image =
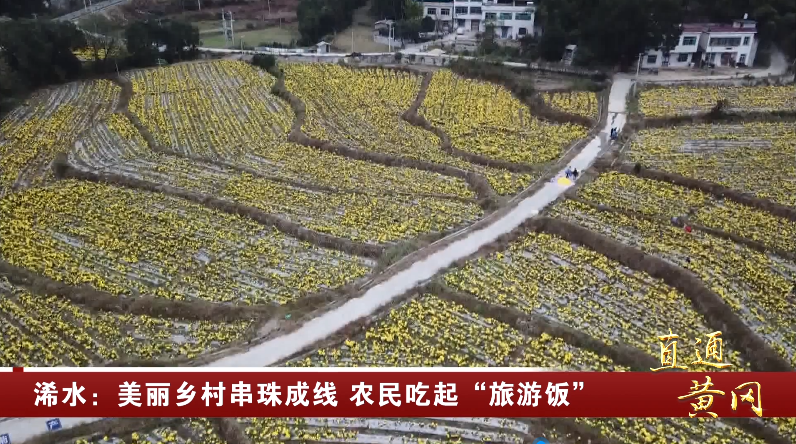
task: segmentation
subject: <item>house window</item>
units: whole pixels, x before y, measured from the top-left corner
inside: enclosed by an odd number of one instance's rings
[[[515,18],[516,20],[529,21],[531,20],[531,14],[526,12],[524,13],[517,13],[515,14]]]
[[[697,41],[697,38],[695,37],[683,37],[683,40],[682,45],[685,46],[689,46],[696,45]]]
[[[500,13],[499,16],[500,20],[511,20],[512,18],[512,13]]]
[[[518,35],[521,36],[525,36],[527,33],[527,28],[521,27],[518,30]]]
[[[689,55],[688,53],[680,53],[679,55],[678,53],[678,57],[677,61],[681,63],[686,62],[688,61]]]
[[[455,7],[455,13],[458,15],[468,14],[468,8],[466,7]]]
[[[657,55],[653,54],[654,55],[648,55],[647,58],[647,64],[655,64],[657,61]]]
[[[741,42],[741,37],[735,38],[711,38],[709,45],[714,46],[733,47],[740,46]]]
[[[470,7],[469,10],[470,14],[479,14],[479,16],[482,12],[482,8],[480,7]]]
[[[496,13],[486,13],[485,15],[485,19],[488,20],[495,20],[497,17]]]
[[[448,8],[441,8],[440,11],[440,15],[445,16],[449,16],[450,14],[450,9]]]
[[[436,8],[427,8],[427,15],[436,15]]]
[[[747,55],[745,54],[741,54],[739,59],[739,63],[744,64],[746,63],[746,59]]]
[[[743,38],[743,44],[744,46],[748,46],[750,42],[750,38],[751,37],[747,36]]]

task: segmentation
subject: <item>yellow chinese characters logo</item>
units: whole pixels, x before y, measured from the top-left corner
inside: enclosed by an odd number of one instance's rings
[[[703,412],[717,419],[718,415],[710,411],[709,410],[713,403],[713,395],[725,395],[723,391],[709,389],[714,385],[709,376],[706,376],[706,382],[703,384],[699,384],[697,380],[692,380],[694,386],[690,388],[692,391],[686,395],[677,398],[683,400],[681,399],[695,398],[696,403],[690,403],[694,410],[695,411],[688,414],[692,418]]]
[[[756,392],[751,387],[745,395],[737,396],[733,390],[732,394],[732,402],[731,406],[733,411],[737,410],[738,402],[739,397],[741,402],[749,402],[752,406],[751,408],[758,417],[762,417],[762,412],[761,395],[760,384],[757,382],[748,382],[738,386],[735,390],[739,390],[745,387],[754,385],[756,388],[757,399],[755,404],[755,398],[752,394]]]
[[[732,366],[732,364],[723,362],[723,341],[720,337],[722,333],[717,331],[707,335],[708,339],[705,349],[705,358],[703,359],[699,348],[695,347],[696,358],[690,365],[705,365],[717,368],[726,368]],[[661,367],[650,369],[654,372],[669,369],[680,369],[687,370],[688,366],[677,365],[677,345],[680,338],[678,335],[674,334],[670,331],[668,335],[659,336],[660,344],[660,357]],[[697,339],[694,345],[698,346],[703,343],[701,339]]]

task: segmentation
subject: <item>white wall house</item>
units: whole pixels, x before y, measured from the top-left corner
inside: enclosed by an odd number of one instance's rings
[[[736,62],[749,66],[753,64],[758,44],[756,22],[744,19],[734,21],[731,25],[719,24],[682,24],[682,31],[676,46],[669,51],[668,55],[663,52],[661,48],[650,49],[642,55],[641,68],[680,67],[697,67],[704,63],[713,63],[717,66],[735,66]]]
[[[454,0],[446,1],[423,2],[423,16],[429,16],[438,22],[438,27],[437,31],[442,32],[449,32],[455,29],[453,23],[453,16]]]
[[[704,60],[719,66],[731,66],[738,62],[750,67],[754,62],[759,41],[756,37],[757,30],[755,21],[745,20],[736,20],[731,27],[725,26],[710,27],[707,32],[707,40]]]
[[[498,38],[507,39],[517,39],[529,34],[534,34],[535,8],[533,2],[522,0],[486,0],[482,1],[460,0],[455,0],[450,2],[423,2],[423,8],[424,16],[429,16],[437,20],[441,20],[441,26],[447,26],[447,31],[453,31],[458,28],[462,28],[466,32],[484,32],[488,21],[495,24],[495,32]]]

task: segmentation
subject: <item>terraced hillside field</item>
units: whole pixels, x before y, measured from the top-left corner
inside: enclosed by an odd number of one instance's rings
[[[131,361],[169,360],[179,358],[190,359],[241,340],[252,326],[252,321],[219,322],[214,320],[201,321],[154,316],[123,314],[106,311],[96,311],[54,296],[39,296],[0,281],[0,336],[3,340],[0,346],[0,365],[4,367],[19,366],[86,366]]]
[[[796,85],[784,86],[682,86],[649,88],[640,92],[639,99],[639,111],[646,117],[667,117],[708,112],[716,106],[719,101],[726,101],[726,109],[731,111],[752,112],[792,111],[796,106]]]
[[[23,105],[17,108],[0,121],[0,198],[15,189],[42,183],[47,179],[50,172],[49,165],[57,153],[68,150],[81,131],[106,117],[117,105],[121,88],[106,80],[97,80],[69,84],[36,93]]]
[[[103,124],[92,128],[70,153],[70,163],[83,171],[110,173],[173,186],[234,201],[289,220],[312,230],[358,241],[389,243],[423,234],[450,230],[476,220],[482,213],[468,184],[460,178],[409,168],[395,168],[336,155],[287,141],[287,133],[294,119],[290,106],[269,93],[275,78],[242,62],[219,61],[135,72],[132,76],[131,119],[140,119],[143,131],[153,134],[149,143],[136,129],[134,121],[115,114]]]
[[[754,122],[735,124],[717,124],[687,125],[664,128],[645,129],[637,133],[629,148],[628,157],[633,162],[639,162],[644,166],[716,183],[786,205],[796,206],[796,125],[793,121],[772,123]]]
[[[127,72],[122,78],[71,84],[42,92],[3,119],[0,140],[0,366],[75,366],[155,363],[194,366],[264,343],[365,292],[395,271],[388,266],[416,248],[440,251],[434,240],[466,228],[539,179],[591,130],[544,119],[500,85],[463,78],[443,69],[430,73],[370,67],[280,63],[279,79],[242,61],[216,60]],[[347,328],[278,363],[290,367],[416,366],[539,367],[589,371],[646,371],[659,364],[659,335],[672,330],[689,342],[680,352],[689,353],[694,340],[722,328],[726,371],[791,370],[796,363],[796,222],[792,217],[795,168],[794,124],[784,112],[769,120],[763,113],[789,108],[791,86],[741,89],[649,89],[642,91],[640,118],[682,115],[709,109],[718,97],[728,98],[730,110],[757,111],[756,121],[644,129],[626,146],[602,147],[618,161],[602,161],[544,213],[460,261],[361,320],[346,311]],[[760,421],[761,428],[731,420],[704,421],[623,419],[328,418],[179,418],[113,422],[112,433],[64,439],[61,444],[236,444],[286,442],[405,444],[497,442],[519,444],[542,434],[558,444],[576,444],[588,436],[601,444],[694,443],[763,444],[765,432],[796,440],[795,420]],[[601,111],[596,93],[557,91],[536,96],[561,113],[598,120]]]
[[[585,117],[594,118],[599,120],[599,99],[596,93],[584,91],[563,91],[559,92],[541,92],[539,93],[543,101],[549,106],[554,109]]]
[[[141,192],[85,182],[72,181],[9,196],[0,205],[0,253],[7,262],[71,285],[91,284],[95,288],[119,295],[153,295],[170,299],[198,299],[216,302],[284,303],[309,293],[350,283],[368,272],[371,263],[338,251],[319,248],[285,235],[272,227],[264,227],[250,220],[221,213],[162,194]]]
[[[587,129],[569,125],[556,125],[534,118],[505,88],[492,85],[490,89],[454,89],[447,79],[455,77],[449,70],[434,72],[420,112],[435,124],[440,123],[424,111],[427,107],[444,108],[449,114],[466,113],[459,116],[470,122],[469,131],[481,130],[478,137],[460,137],[444,128],[452,138],[453,147],[483,157],[479,161],[441,149],[441,141],[435,134],[413,126],[400,117],[410,108],[423,88],[423,78],[415,74],[378,69],[356,70],[329,64],[290,64],[285,67],[287,89],[304,102],[307,116],[302,130],[312,137],[367,151],[452,166],[484,175],[498,194],[513,194],[530,184],[547,163],[557,159],[568,145],[585,136]],[[526,172],[484,165],[490,160],[529,165]],[[497,112],[516,117],[503,123],[504,127],[495,127],[489,119],[498,119]],[[481,104],[495,99],[496,93],[500,99],[487,111]],[[520,130],[518,117],[523,107],[525,112],[524,126]],[[478,146],[465,144],[465,139],[481,141]],[[524,141],[522,148],[515,144],[518,140]],[[452,99],[442,104],[444,95]]]
[[[476,313],[458,304],[427,293],[387,312],[372,326],[357,336],[342,338],[338,344],[322,348],[288,362],[288,366],[316,367],[339,366],[542,366],[570,370],[593,371],[628,371],[627,367],[615,363],[609,358],[594,351],[573,346],[561,337],[546,333],[536,336],[525,335],[511,325]],[[718,421],[705,423],[682,420],[632,419],[580,419],[561,421],[544,429],[544,434],[554,442],[566,442],[566,434],[560,431],[585,426],[595,428],[605,436],[627,444],[683,442],[723,442],[735,444],[764,442],[741,430]],[[516,442],[506,436],[498,436],[489,441]],[[463,440],[474,441],[478,439],[467,437],[464,432],[458,432]],[[427,433],[421,429],[414,429],[414,433]],[[534,420],[525,420],[532,426],[536,425]],[[424,421],[415,421],[427,424],[431,418]]]

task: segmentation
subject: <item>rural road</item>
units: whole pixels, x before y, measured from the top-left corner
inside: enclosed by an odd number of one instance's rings
[[[535,193],[522,201],[513,209],[484,228],[472,232],[461,239],[417,262],[367,291],[363,296],[349,301],[338,308],[309,321],[294,332],[260,344],[242,353],[226,357],[211,363],[206,367],[262,367],[269,366],[339,331],[352,322],[372,314],[401,295],[427,280],[457,260],[468,256],[517,227],[524,221],[536,215],[574,185],[559,185],[556,180],[565,174],[563,169],[554,178]],[[632,86],[631,79],[616,79],[611,88],[608,107],[609,118],[599,134],[594,137],[569,164],[579,170],[586,170],[595,161],[612,126],[622,129],[626,120],[625,111],[626,97]],[[12,444],[17,444],[47,432],[45,421],[52,418],[15,418],[0,422],[0,434],[9,434]],[[61,418],[63,428],[70,428],[80,424],[95,421],[100,418]]]
[[[105,9],[126,3],[130,0],[105,0],[107,1],[93,2],[90,7],[77,10],[54,19],[52,20],[61,21],[73,21],[78,19],[85,15],[89,15],[95,13],[100,12]],[[88,3],[88,0],[85,1]]]

